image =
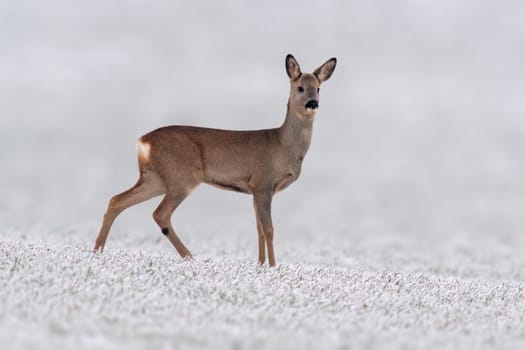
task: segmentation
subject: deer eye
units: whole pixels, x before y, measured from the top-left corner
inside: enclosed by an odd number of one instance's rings
[[[301,86],[300,86],[297,88],[298,92],[303,93],[304,92],[304,88]]]

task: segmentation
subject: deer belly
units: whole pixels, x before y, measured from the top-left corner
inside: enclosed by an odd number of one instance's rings
[[[251,193],[250,187],[248,182],[249,180],[249,175],[243,176],[243,174],[238,174],[233,171],[229,172],[218,172],[206,171],[205,178],[204,182],[213,186],[223,189],[237,192],[246,193]]]
[[[210,181],[205,182],[215,187],[226,190],[243,193],[251,193],[250,189],[246,186],[237,182],[231,182],[223,181],[214,180]]]

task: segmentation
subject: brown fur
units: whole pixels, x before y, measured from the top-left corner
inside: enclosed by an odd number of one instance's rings
[[[299,65],[292,55],[286,57],[286,70],[290,80],[290,94],[285,122],[280,128],[248,131],[240,131],[213,129],[188,126],[169,126],[157,129],[141,137],[138,144],[138,156],[140,176],[134,187],[111,198],[94,249],[103,251],[113,220],[126,208],[159,195],[166,195],[152,216],[182,257],[191,257],[191,254],[178,237],[171,224],[171,216],[180,203],[201,183],[209,184],[223,189],[252,194],[257,224],[259,248],[259,263],[264,265],[267,249],[269,265],[274,267],[275,261],[273,246],[273,228],[271,216],[271,203],[273,195],[283,190],[298,178],[300,174],[302,162],[310,144],[312,128],[316,109],[306,108],[308,101],[319,101],[318,89],[320,84],[331,76],[336,64],[336,58],[330,59],[311,74],[301,72]]]

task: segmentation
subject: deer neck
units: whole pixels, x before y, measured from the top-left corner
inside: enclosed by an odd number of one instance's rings
[[[290,103],[288,103],[287,114],[284,123],[279,129],[279,136],[281,144],[286,148],[292,157],[301,161],[306,153],[310,145],[313,125],[314,115],[308,116],[301,115],[295,111],[290,107]]]

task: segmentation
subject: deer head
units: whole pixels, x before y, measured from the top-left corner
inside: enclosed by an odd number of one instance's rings
[[[336,58],[331,58],[312,73],[302,73],[298,61],[289,53],[286,58],[286,71],[290,79],[290,95],[288,105],[289,109],[300,116],[307,117],[313,117],[319,105],[319,93],[321,83],[330,78],[335,68],[337,62]]]

